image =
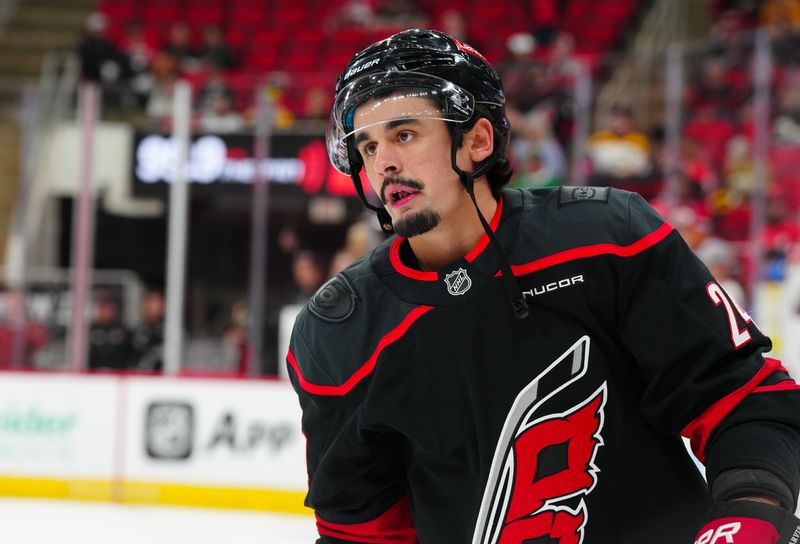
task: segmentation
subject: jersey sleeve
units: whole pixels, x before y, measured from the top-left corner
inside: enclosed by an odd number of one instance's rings
[[[641,409],[646,419],[660,430],[688,437],[696,456],[705,463],[709,483],[726,470],[743,468],[765,470],[779,477],[792,491],[796,503],[800,473],[800,389],[779,362],[763,355],[771,349],[771,342],[758,328],[751,317],[721,287],[676,231],[672,230],[657,243],[640,253],[622,260],[620,278],[620,328],[624,343],[634,357],[646,383]],[[629,240],[636,240],[669,227],[639,195],[630,195],[627,234]]]
[[[352,389],[345,388],[326,372],[326,364],[315,354],[303,333],[308,326],[320,325],[306,312],[301,312],[292,335],[287,361],[291,382],[298,395],[302,411],[302,429],[307,442],[308,491],[305,504],[314,509],[320,538],[318,544],[377,542],[411,544],[417,542],[407,494],[401,444],[396,434],[369,424],[363,411],[364,398],[369,388],[369,380],[364,380]]]

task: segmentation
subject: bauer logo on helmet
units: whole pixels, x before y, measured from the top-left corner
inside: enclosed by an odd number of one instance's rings
[[[381,59],[379,57],[378,59],[374,59],[354,67],[347,71],[343,79],[348,79],[353,76],[368,68],[373,66],[379,63]]]

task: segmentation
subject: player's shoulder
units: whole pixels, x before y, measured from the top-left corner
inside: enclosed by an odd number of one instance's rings
[[[295,322],[290,343],[290,361],[308,382],[333,387],[342,385],[360,369],[375,351],[378,342],[404,319],[412,308],[395,298],[375,274],[372,264],[373,254],[378,248],[359,259],[320,287],[300,312]]]
[[[522,231],[538,238],[550,241],[561,249],[566,249],[571,246],[605,243],[626,245],[662,227],[664,220],[639,194],[610,187],[578,186],[561,186],[557,187],[528,189],[509,193],[510,201],[517,201],[523,214]]]
[[[364,305],[370,303],[369,291],[371,280],[373,275],[368,256],[364,256],[352,263],[342,271],[328,280],[311,296],[298,316],[295,323],[295,329],[312,332],[317,336],[331,330],[335,331],[352,326],[357,326],[358,319],[364,319]]]

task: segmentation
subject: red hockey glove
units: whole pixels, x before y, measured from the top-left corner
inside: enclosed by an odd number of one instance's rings
[[[709,513],[707,522],[697,535],[694,544],[800,544],[800,519],[796,518],[789,510],[780,507],[749,500],[717,503]]]

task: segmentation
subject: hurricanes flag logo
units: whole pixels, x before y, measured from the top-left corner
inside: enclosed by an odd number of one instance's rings
[[[583,337],[521,391],[507,416],[498,444],[483,499],[472,544],[532,544],[540,542],[551,544],[582,544],[588,514],[584,499],[594,488],[599,470],[594,464],[595,455],[603,442],[601,435],[607,391],[605,382],[584,401],[563,413],[542,414],[542,404],[580,379],[586,372],[588,365],[589,337]]]

